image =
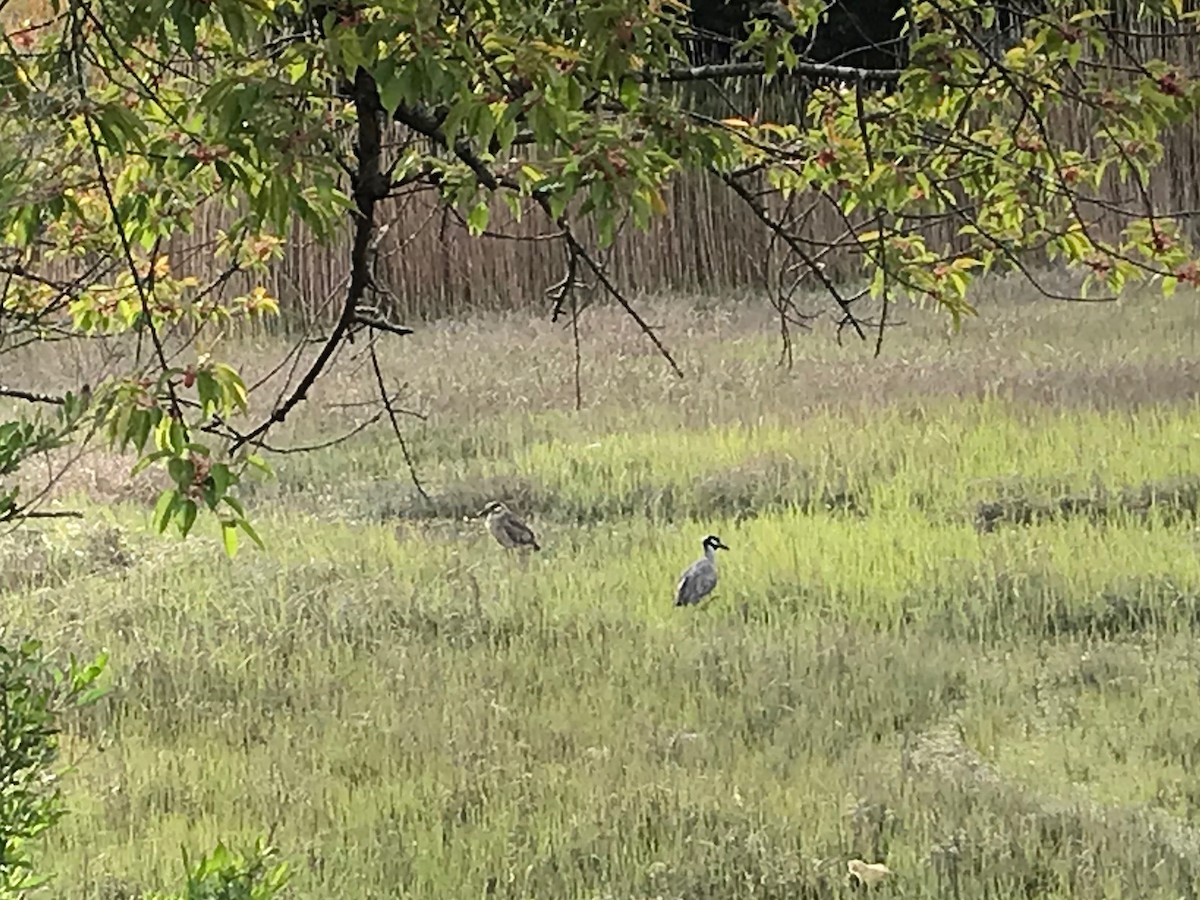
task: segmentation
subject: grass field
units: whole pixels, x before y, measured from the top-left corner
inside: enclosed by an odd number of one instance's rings
[[[1196,897],[1200,880],[1200,645],[1200,313],[1195,295],[1094,307],[1024,303],[1013,285],[997,283],[963,333],[950,338],[936,316],[914,313],[876,361],[857,343],[839,349],[827,324],[799,341],[793,370],[777,368],[778,343],[764,311],[710,300],[650,304],[689,377],[674,380],[615,311],[595,311],[584,324],[582,412],[574,412],[570,331],[515,315],[432,326],[388,345],[388,373],[431,418],[404,424],[432,501],[414,492],[395,441],[383,425],[331,450],[276,458],[278,480],[254,486],[251,501],[269,548],[224,560],[212,531],[184,543],[149,535],[148,513],[114,461],[92,454],[62,488],[90,517],[4,539],[5,614],[63,649],[113,652],[111,699],[69,725],[70,813],[44,848],[56,896],[116,900],[176,879],[182,846],[199,853],[221,837],[236,844],[268,829],[295,869],[295,898],[807,898],[851,896],[846,860],[885,861],[896,874],[873,893],[908,898]],[[373,381],[353,347],[288,437],[303,441],[353,426]],[[545,550],[522,563],[461,517],[494,496],[508,500],[537,529]],[[725,539],[721,585],[706,607],[673,609],[673,582],[710,531]],[[259,361],[272,343],[238,351]]]

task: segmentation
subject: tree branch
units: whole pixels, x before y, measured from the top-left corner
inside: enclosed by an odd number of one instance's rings
[[[331,359],[357,314],[357,308],[370,283],[370,248],[376,203],[388,194],[388,186],[381,170],[381,128],[377,90],[373,78],[364,68],[356,71],[354,86],[354,101],[358,109],[357,140],[355,150],[357,169],[354,176],[353,197],[357,213],[351,253],[350,281],[339,317],[318,355],[290,395],[275,407],[268,419],[234,441],[229,449],[231,454],[246,444],[256,442],[275,424],[285,421],[290,412],[307,397],[309,391]]]
[[[426,503],[430,503],[431,499],[418,477],[416,466],[399,426],[396,411],[388,394],[373,339],[369,346],[370,359],[373,371],[383,405],[399,445],[414,488]]]
[[[353,324],[365,326],[397,335],[402,336],[410,335],[414,333],[413,329],[402,326],[396,325],[381,318],[368,316],[361,313],[356,313],[353,318]]]
[[[564,218],[554,221],[547,195],[535,193],[533,198],[562,231],[562,238],[595,275],[604,288],[622,307],[651,341],[678,377],[683,377],[683,372],[659,337],[604,272],[602,266],[594,260],[575,236]],[[505,187],[519,188],[516,184],[496,176],[466,141],[459,141],[451,148],[457,157],[473,171],[481,185],[492,191]],[[422,134],[442,147],[448,147],[448,142],[436,117],[426,112],[402,106],[396,112],[395,120]],[[378,96],[374,95],[374,101],[378,106]]]
[[[66,401],[62,396],[46,394],[38,392],[0,386],[0,397],[6,397],[23,400],[28,402],[55,405],[63,405]]]
[[[5,523],[9,522],[36,519],[46,519],[69,518],[81,519],[85,517],[81,511],[71,510],[52,511],[34,510],[30,509],[25,506],[17,506],[10,509],[0,516],[0,522]]]
[[[642,83],[676,83],[717,80],[721,78],[765,76],[768,72],[765,62],[746,62],[742,63],[718,64],[671,69],[661,73],[643,72],[632,76]],[[901,69],[878,69],[803,62],[799,62],[788,68],[780,67],[775,77],[798,75],[834,81],[853,82],[860,80],[889,84],[897,83],[902,73]]]
[[[851,301],[846,299],[826,274],[823,266],[807,252],[796,238],[771,217],[761,202],[743,185],[733,176],[727,173],[719,173],[722,179],[746,204],[760,221],[773,232],[801,259],[843,311],[845,318],[861,339],[866,340],[866,335],[851,309]]]

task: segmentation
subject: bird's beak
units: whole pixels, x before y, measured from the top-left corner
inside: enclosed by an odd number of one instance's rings
[[[719,544],[717,546],[721,549],[729,550],[730,548],[726,545],[723,543],[718,543]]]

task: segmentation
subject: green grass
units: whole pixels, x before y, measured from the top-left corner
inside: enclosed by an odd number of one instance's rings
[[[211,530],[183,544],[149,535],[147,510],[81,481],[68,486],[92,514],[85,523],[46,524],[43,538],[6,538],[0,587],[10,620],[69,650],[113,652],[112,697],[68,727],[70,813],[44,847],[60,897],[125,898],[172,880],[181,852],[270,831],[295,868],[294,897],[812,898],[850,896],[846,860],[885,861],[897,874],[881,897],[1192,897],[1199,874],[1200,649],[1200,406],[1196,401],[1196,297],[1182,297],[1153,309],[985,305],[985,318],[948,342],[926,318],[895,336],[883,360],[816,335],[801,342],[795,371],[777,370],[767,321],[744,307],[719,315],[680,304],[654,309],[690,372],[684,383],[669,379],[613,313],[597,313],[585,335],[585,411],[571,413],[569,334],[513,316],[435,327],[399,345],[387,372],[429,406],[430,422],[406,427],[431,499],[418,496],[386,430],[325,451],[278,458],[279,479],[251,490],[268,548],[224,560]],[[512,501],[537,529],[546,549],[522,563],[461,517],[495,495]],[[699,609],[672,608],[673,581],[710,531],[729,543],[717,594]],[[366,395],[372,383],[349,359],[312,404],[322,414],[289,435],[298,441],[354,424],[354,408],[322,406]]]

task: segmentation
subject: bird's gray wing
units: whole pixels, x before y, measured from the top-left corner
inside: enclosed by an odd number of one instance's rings
[[[675,594],[675,605],[678,606],[686,604],[684,597],[690,571],[690,568],[683,573],[678,583]]]
[[[712,591],[717,584],[717,571],[707,560],[700,560],[693,564],[685,571],[678,584],[676,592],[676,605],[688,605],[696,603]]]
[[[511,514],[503,518],[502,525],[506,533],[515,543],[522,544],[532,544],[536,543],[536,537],[530,528],[514,515]]]

